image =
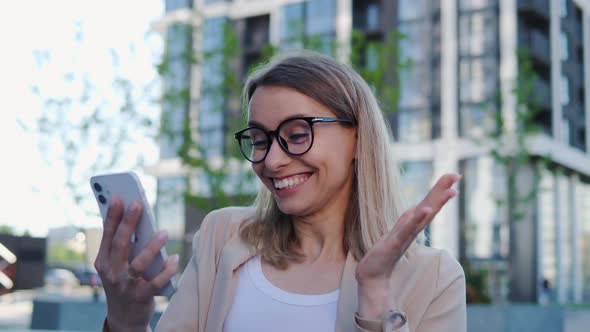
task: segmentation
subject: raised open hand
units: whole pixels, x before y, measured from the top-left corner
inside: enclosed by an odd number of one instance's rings
[[[149,282],[141,277],[168,239],[165,232],[157,232],[147,246],[129,264],[129,253],[131,242],[131,236],[142,214],[141,205],[136,203],[131,206],[126,212],[120,199],[114,198],[111,203],[104,226],[103,234],[98,254],[95,262],[95,266],[102,280],[107,300],[107,321],[111,331],[145,331],[148,325],[154,310],[154,295],[158,294],[160,289],[177,273],[177,260],[176,256],[169,257],[162,272]]]
[[[456,190],[451,188],[461,177],[456,174],[446,174],[439,179],[425,198],[416,206],[404,212],[393,228],[386,234],[370,249],[359,263],[356,270],[356,276],[359,286],[359,314],[368,317],[380,315],[385,308],[386,297],[389,292],[389,283],[393,269],[399,260],[414,241],[420,232],[427,226],[446,203],[457,194]]]

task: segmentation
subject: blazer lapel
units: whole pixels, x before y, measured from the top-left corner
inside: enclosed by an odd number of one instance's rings
[[[336,328],[336,332],[356,332],[356,328],[354,324],[354,315],[358,307],[358,295],[357,282],[355,276],[355,272],[357,263],[351,253],[348,253],[345,263],[341,279],[340,294],[338,305]]]
[[[249,259],[255,255],[254,250],[240,239],[238,232],[236,235],[232,237],[222,249],[219,263],[213,287],[212,297],[207,316],[205,328],[205,332],[217,332],[222,331],[222,327],[232,302],[238,276],[236,270]]]

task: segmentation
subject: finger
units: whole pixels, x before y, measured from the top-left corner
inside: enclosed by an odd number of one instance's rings
[[[438,212],[450,197],[448,197],[448,190],[462,177],[457,174],[446,174],[441,176],[437,182],[419,205],[420,207],[427,206],[431,207],[434,213]]]
[[[400,239],[403,242],[410,238],[413,240],[426,226],[424,222],[432,212],[432,209],[429,207],[421,207],[415,209],[413,214],[405,220],[400,220],[401,225],[399,231],[397,232]]]
[[[117,227],[121,220],[123,213],[123,202],[118,198],[116,197],[111,200],[108,210],[106,218],[103,223],[103,231],[98,253],[95,262],[95,269],[100,270],[102,266],[100,266],[104,256],[108,256],[110,253],[112,240],[116,231]]]
[[[430,223],[434,217],[438,214],[447,202],[458,195],[458,191],[452,188],[446,190],[441,194],[439,196],[440,200],[439,205],[435,211],[434,208],[428,216],[427,215],[427,220],[424,222]]]
[[[168,236],[166,231],[161,231],[154,234],[154,235],[148,244],[141,252],[137,257],[133,259],[129,267],[129,274],[133,276],[142,276],[145,271],[153,261],[167,241],[168,240]]]
[[[159,294],[161,289],[165,286],[178,271],[178,263],[179,259],[178,255],[174,255],[169,257],[166,262],[164,268],[155,278],[151,280],[150,285],[151,290],[153,295]]]
[[[117,229],[112,242],[112,248],[110,256],[111,258],[111,264],[119,267],[127,264],[131,239],[132,234],[141,217],[142,210],[141,205],[136,202],[134,202],[125,210],[123,219]]]
[[[388,251],[400,251],[405,250],[404,245],[408,240],[412,241],[420,231],[416,229],[420,226],[420,221],[426,218],[429,213],[431,213],[431,208],[427,207],[422,207],[420,208],[416,208],[410,209],[403,213],[393,230],[389,232],[385,239],[385,245]]]

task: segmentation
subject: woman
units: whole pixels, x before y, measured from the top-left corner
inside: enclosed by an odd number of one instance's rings
[[[420,245],[419,235],[447,201],[458,193],[450,187],[460,179],[455,173],[443,176],[420,204],[400,214],[398,171],[391,149],[392,140],[376,99],[363,79],[351,69],[327,57],[313,53],[300,53],[278,58],[254,73],[245,84],[244,95],[248,111],[248,127],[234,135],[262,184],[254,208],[228,208],[212,212],[205,219],[193,242],[193,255],[166,310],[157,327],[157,331],[466,331],[465,276],[460,266],[448,253]],[[164,233],[156,236],[142,254],[128,264],[129,237],[141,213],[139,208],[123,213],[121,201],[113,201],[107,218],[101,248],[95,264],[103,279],[108,310],[104,329],[114,331],[146,331],[154,306],[153,295],[177,272],[177,259],[171,258],[159,276],[149,282],[139,277],[167,239]]]

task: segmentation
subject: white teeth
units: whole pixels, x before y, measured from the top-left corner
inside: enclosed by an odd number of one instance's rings
[[[296,176],[290,178],[279,180],[273,179],[275,188],[279,189],[290,188],[300,184],[301,183],[305,182],[307,180],[308,176]]]

